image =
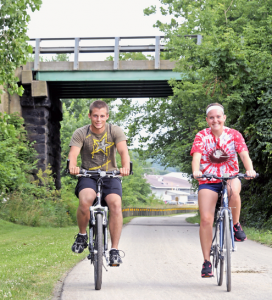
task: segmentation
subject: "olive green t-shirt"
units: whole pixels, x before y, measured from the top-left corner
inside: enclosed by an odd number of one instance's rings
[[[80,153],[82,162],[81,168],[88,170],[95,170],[100,169],[104,171],[108,171],[117,170],[116,157],[116,144],[127,139],[122,129],[115,125],[110,125],[106,123],[105,131],[100,134],[96,134],[91,131],[89,124],[77,129],[73,134],[69,146],[75,146],[81,149]]]

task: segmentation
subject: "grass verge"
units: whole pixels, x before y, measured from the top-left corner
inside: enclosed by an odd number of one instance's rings
[[[272,231],[268,230],[256,229],[251,227],[247,227],[243,226],[243,230],[244,230],[248,238],[249,239],[260,243],[266,245],[270,247],[272,247]],[[191,217],[186,218],[186,221],[190,223],[200,223],[200,218],[199,213],[197,216]]]
[[[73,241],[73,237],[78,231],[77,227],[55,228],[37,228],[18,225],[0,220],[0,291],[0,299],[23,299],[51,299],[53,289],[57,281],[61,278],[63,274],[86,256],[86,253],[78,254],[74,254],[71,250],[71,245]]]

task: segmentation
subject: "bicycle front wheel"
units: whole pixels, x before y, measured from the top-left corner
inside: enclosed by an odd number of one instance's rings
[[[103,257],[103,232],[102,219],[102,215],[98,213],[96,216],[95,236],[94,247],[95,252],[94,259],[94,268],[95,288],[96,290],[100,290],[102,285],[102,277]]]
[[[220,224],[218,223],[215,230],[216,230],[216,237],[215,241],[216,247],[215,256],[215,260],[214,265],[215,263],[216,273],[217,283],[220,287],[221,286],[223,282],[224,266],[224,261],[222,256],[221,256],[219,251],[220,247]]]
[[[224,251],[225,269],[226,277],[226,283],[227,291],[230,292],[231,290],[231,242],[230,225],[229,214],[227,210],[225,210],[224,213],[224,243],[223,247]]]

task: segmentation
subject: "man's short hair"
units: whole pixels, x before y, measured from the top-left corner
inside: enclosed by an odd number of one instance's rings
[[[106,111],[108,115],[109,113],[109,108],[106,102],[105,102],[101,100],[97,100],[93,102],[92,102],[90,106],[89,111],[90,115],[92,114],[92,110],[95,108],[102,109],[102,108],[106,108]]]

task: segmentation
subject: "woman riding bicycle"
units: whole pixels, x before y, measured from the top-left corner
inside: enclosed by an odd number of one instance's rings
[[[191,151],[193,157],[192,166],[193,177],[199,181],[198,200],[200,215],[200,238],[201,246],[204,258],[201,274],[203,278],[213,276],[212,271],[212,266],[210,262],[210,252],[212,241],[212,230],[215,208],[218,197],[218,193],[222,190],[222,184],[220,180],[213,179],[209,181],[204,179],[197,178],[206,173],[214,174],[220,177],[227,172],[231,176],[235,175],[239,173],[239,168],[237,154],[238,153],[246,170],[246,174],[251,177],[255,177],[256,173],[253,168],[252,162],[249,156],[248,149],[242,136],[238,131],[224,126],[226,119],[224,112],[224,108],[221,104],[213,103],[207,106],[206,113],[206,120],[209,127],[197,133]],[[236,178],[228,182],[228,189],[229,205],[232,210],[234,229],[234,235],[235,241],[245,241],[247,238],[239,222],[241,203],[240,195],[241,187],[240,179]]]

